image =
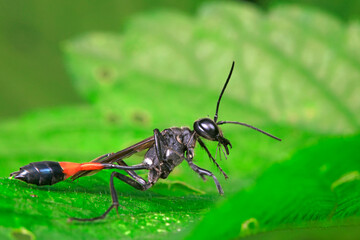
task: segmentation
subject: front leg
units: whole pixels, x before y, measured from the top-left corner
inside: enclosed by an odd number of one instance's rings
[[[199,138],[197,140],[202,148],[204,148],[207,153],[209,157],[217,167],[224,176],[226,180],[228,178],[227,174],[224,172],[220,166],[216,161],[217,160],[213,158],[215,157],[213,157],[203,141]],[[221,155],[221,152],[220,153]]]
[[[157,158],[157,159],[154,160],[154,163],[155,167],[159,166],[160,162],[163,162],[163,152],[162,150],[164,146],[165,148],[166,143],[164,139],[159,130],[160,129],[154,129],[153,131],[154,135],[155,145],[155,150]]]
[[[190,167],[204,179],[205,177],[203,176],[208,176],[212,177],[216,185],[218,191],[220,195],[224,194],[223,190],[219,182],[215,176],[214,174],[209,171],[199,167],[200,166],[195,165],[192,161],[192,159],[186,158],[187,161]]]

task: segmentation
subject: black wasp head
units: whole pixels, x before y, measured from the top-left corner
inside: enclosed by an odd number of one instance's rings
[[[196,121],[195,120],[193,127],[197,134],[204,138],[212,141],[216,141],[217,140],[220,133],[220,130],[216,123],[211,119],[209,118],[203,118]]]
[[[223,135],[221,130],[215,121],[209,118],[203,118],[194,122],[193,128],[198,135],[208,140],[212,141],[216,141],[220,144],[224,146],[227,154],[229,154],[229,151],[227,145],[231,145],[230,141],[223,137]]]

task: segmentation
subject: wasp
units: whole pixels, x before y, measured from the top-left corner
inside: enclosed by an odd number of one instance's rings
[[[266,132],[248,124],[235,121],[218,121],[218,114],[220,102],[231,77],[235,63],[233,62],[229,73],[218,99],[215,114],[213,119],[207,117],[196,120],[193,125],[193,131],[188,127],[173,127],[162,130],[161,133],[159,129],[153,129],[153,135],[129,147],[117,152],[103,155],[87,163],[59,162],[48,161],[34,162],[22,167],[18,171],[11,173],[11,177],[18,179],[30,184],[40,185],[51,185],[69,178],[74,180],[80,177],[86,176],[103,169],[123,170],[128,174],[126,175],[117,171],[112,171],[110,179],[110,190],[112,199],[112,203],[108,209],[100,216],[91,218],[71,218],[68,220],[85,221],[93,221],[105,218],[110,211],[114,208],[118,211],[119,203],[116,191],[114,185],[114,177],[141,191],[147,190],[151,187],[160,179],[166,179],[173,170],[185,160],[193,171],[197,173],[204,180],[208,177],[212,178],[218,191],[221,196],[224,192],[217,178],[212,172],[200,167],[193,162],[194,158],[194,149],[197,143],[205,150],[209,158],[216,166],[225,178],[229,178],[219,165],[208,149],[203,139],[218,142],[217,150],[222,151],[225,156],[229,155],[229,147],[232,148],[230,141],[224,137],[223,133],[219,126],[225,124],[235,124],[251,128],[279,141],[280,139]],[[143,162],[139,164],[128,166],[124,160],[134,154],[146,150]],[[137,170],[148,170],[147,180],[137,174]]]

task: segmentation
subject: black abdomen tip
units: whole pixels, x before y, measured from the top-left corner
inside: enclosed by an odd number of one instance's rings
[[[46,161],[42,161],[44,162],[39,162],[31,163],[25,166],[20,168],[20,171],[14,172],[10,175],[17,179],[18,179],[27,183],[38,185],[51,185],[63,180],[64,178],[63,170],[58,162]]]

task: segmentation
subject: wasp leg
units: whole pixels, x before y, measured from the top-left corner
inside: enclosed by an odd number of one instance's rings
[[[219,182],[215,176],[214,174],[209,171],[202,168],[201,168],[193,163],[192,160],[188,159],[186,159],[190,167],[204,179],[204,176],[208,176],[212,177],[216,185],[218,191],[220,195],[224,194],[223,190]]]
[[[123,170],[126,172],[133,178],[137,181],[141,183],[145,183],[145,182],[141,177],[136,174],[134,170]],[[92,161],[100,161],[113,154],[114,153],[109,153],[98,157]],[[118,165],[123,166],[129,166],[123,159],[119,159],[115,161]]]
[[[109,163],[100,163],[103,168],[101,169],[111,169],[126,170],[124,171],[131,170],[141,170],[145,169],[149,170],[151,166],[147,165],[149,164],[142,163],[134,165],[129,166],[127,165],[117,165]]]
[[[139,190],[145,191],[146,190],[152,186],[152,184],[148,183],[143,179],[139,176],[137,177],[141,179],[141,181],[139,182],[134,180],[129,177],[117,172],[112,172],[110,179],[110,190],[112,199],[112,203],[110,207],[101,215],[97,217],[91,218],[69,218],[69,221],[74,221],[72,220],[79,221],[94,221],[104,219],[110,211],[111,211],[114,207],[118,213],[118,207],[120,206],[114,184],[114,177],[115,177],[122,181]]]
[[[209,157],[217,167],[224,176],[226,180],[228,177],[226,173],[225,173],[213,157],[203,141],[199,138],[197,139],[201,147],[204,148],[207,153]],[[221,152],[220,153],[221,155]]]
[[[159,162],[163,162],[163,157],[162,152],[163,154],[162,148],[163,146],[166,147],[165,141],[159,130],[160,129],[154,129],[153,132],[154,132],[155,146],[155,147],[157,158],[154,163],[155,167],[159,165]]]
[[[138,182],[141,184],[145,184],[147,182],[142,178],[133,170],[125,170],[125,172],[126,172],[133,178]],[[128,166],[124,160],[120,159],[120,160],[116,162],[121,166]]]
[[[149,165],[150,170],[148,178],[149,182],[153,184],[159,179],[162,172],[161,173],[160,164],[162,162],[164,162],[163,152],[167,147],[165,140],[158,129],[154,129],[154,136],[155,144],[154,142],[155,151],[155,155],[152,159],[153,162]]]

